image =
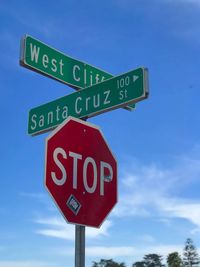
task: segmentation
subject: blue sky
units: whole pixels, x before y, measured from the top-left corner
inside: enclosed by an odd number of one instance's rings
[[[124,262],[129,266],[134,262],[142,259],[143,255],[149,253],[156,253],[166,256],[169,252],[178,251],[181,255],[186,237],[191,237],[200,250],[200,198],[199,194],[200,160],[199,94],[200,82],[199,74],[200,60],[200,0],[146,0],[56,1],[8,1],[0,0],[0,46],[1,50],[0,71],[0,118],[2,126],[0,144],[1,151],[0,162],[1,171],[0,178],[0,267],[53,267],[74,265],[74,226],[66,223],[44,187],[44,153],[45,139],[48,133],[32,137],[27,134],[28,111],[34,107],[73,92],[68,86],[19,66],[20,39],[26,33],[72,57],[82,60],[116,75],[143,66],[149,68],[150,92],[149,99],[138,103],[136,110],[131,112],[121,109],[105,113],[88,120],[100,127],[118,161],[119,178],[119,202],[100,229],[86,228],[86,267],[103,258]]]

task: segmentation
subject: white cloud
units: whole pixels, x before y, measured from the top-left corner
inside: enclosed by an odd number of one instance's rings
[[[36,261],[0,261],[0,267],[52,267],[56,266],[55,264],[51,263],[42,262]]]
[[[142,260],[143,256],[146,254],[154,253],[159,254],[165,257],[170,253],[174,251],[178,251],[181,255],[183,249],[182,245],[153,245],[155,246],[135,247],[130,246],[114,247],[90,247],[86,248],[86,251],[87,255],[95,257],[115,258],[116,257],[127,257],[136,258]]]
[[[74,240],[74,226],[66,223],[64,219],[61,217],[48,217],[46,218],[42,218],[35,220],[36,223],[44,226],[43,228],[36,231],[36,233],[42,235],[50,237],[60,238],[61,239]]]
[[[189,221],[196,226],[195,230],[196,232],[198,228],[200,232],[200,201],[196,203],[194,202],[182,199],[164,199],[160,200],[158,205],[161,211],[165,213],[165,216],[174,217],[185,219]]]
[[[86,253],[87,257],[98,258],[120,258],[122,257],[127,259],[128,257],[133,263],[133,259],[138,260],[142,260],[143,256],[147,254],[154,253],[159,254],[165,257],[170,253],[174,251],[176,251],[181,254],[182,254],[183,248],[182,244],[180,245],[167,245],[157,244],[159,245],[155,245],[137,246],[138,247],[130,246],[90,246],[86,247]],[[73,256],[74,254],[74,248],[58,248],[53,251],[60,255],[64,256],[68,255],[69,256]]]
[[[181,255],[183,251],[183,247],[182,243],[181,245],[163,245],[161,244],[159,245],[160,244],[153,246],[148,246],[143,249],[142,254],[142,255],[154,253],[161,255],[165,258],[166,258],[169,253],[177,251],[175,252],[177,252]]]
[[[36,223],[45,227],[37,230],[36,233],[42,235],[50,237],[58,238],[62,239],[73,240],[75,239],[75,226],[71,224],[67,224],[65,220],[60,216],[61,217],[54,217],[42,218],[35,220]],[[89,227],[87,228],[86,229],[87,238],[93,239],[102,236],[106,236],[108,235],[108,231],[112,224],[111,222],[107,220],[103,224],[99,229]]]
[[[136,248],[129,246],[86,246],[85,251],[87,257],[98,257],[107,258],[124,257],[128,257],[138,253],[140,252]],[[53,250],[55,251],[61,255],[66,255],[70,256],[74,255],[74,248],[67,248],[69,249],[64,248],[60,248],[58,249]]]
[[[139,237],[140,241],[147,243],[154,243],[156,241],[154,237],[148,234],[146,234],[141,236],[140,235],[140,239]]]
[[[134,192],[132,193],[134,194],[128,193],[130,194],[124,194],[120,196],[118,204],[116,205],[111,214],[111,216],[123,217],[138,216],[142,217],[146,217],[151,216],[147,208],[146,210],[146,201],[142,195],[142,194]]]
[[[108,236],[109,234],[109,230],[113,224],[110,220],[108,220],[104,221],[104,222],[99,229],[88,227],[86,229],[86,233],[88,238],[96,238],[100,236]]]
[[[168,163],[168,167],[164,167],[153,164],[145,165],[134,160],[131,160],[124,169],[120,178],[121,184],[121,190],[118,204],[114,210],[112,216],[124,217],[125,216],[156,216],[158,220],[168,222],[172,218],[178,218],[186,220],[192,224],[191,231],[200,231],[200,199],[193,200],[191,196],[190,199],[178,197],[184,189],[191,190],[197,186],[200,175],[200,154],[197,146],[193,151],[186,156],[184,155],[173,159],[173,165]]]
[[[120,257],[124,256],[124,257],[128,256],[132,256],[137,250],[133,247],[125,246],[117,247],[113,247],[96,246],[92,247],[87,247],[86,250],[86,254],[89,256],[94,257],[98,257],[111,258]]]

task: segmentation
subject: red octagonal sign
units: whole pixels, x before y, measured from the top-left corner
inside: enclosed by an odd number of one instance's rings
[[[45,183],[46,187],[49,192],[67,221],[71,223],[95,227],[99,227],[117,202],[117,163],[104,138],[99,128],[84,121],[70,117],[66,121],[55,129],[46,139],[46,152],[45,175]]]

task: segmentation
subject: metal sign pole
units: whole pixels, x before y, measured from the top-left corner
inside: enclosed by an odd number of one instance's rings
[[[75,267],[85,267],[85,226],[79,225],[75,225]],[[88,120],[87,119],[87,117],[81,119],[84,121]]]
[[[75,267],[85,267],[85,226],[79,225],[75,225]],[[87,117],[81,119],[84,121],[88,120],[87,119]]]
[[[75,227],[75,267],[85,267],[85,226],[77,225]]]

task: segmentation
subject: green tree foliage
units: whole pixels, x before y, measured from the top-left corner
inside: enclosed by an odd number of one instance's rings
[[[145,267],[145,262],[143,261],[139,261],[135,262],[132,266],[133,267]]]
[[[147,267],[163,267],[164,265],[162,263],[162,256],[161,256],[157,254],[148,254],[144,256],[144,266]]]
[[[143,261],[138,261],[134,263],[133,263],[132,267],[163,267],[164,265],[162,263],[162,256],[161,256],[157,254],[148,254],[143,257]]]
[[[169,254],[168,253],[167,259],[167,263],[169,267],[182,267],[183,265],[182,260],[178,253],[179,252],[173,252]]]
[[[101,259],[100,262],[93,262],[93,263],[92,267],[126,267],[126,265],[122,262],[123,263],[118,263],[114,261],[111,259],[105,260],[107,259]]]
[[[187,238],[187,241],[186,239],[183,255],[184,256],[183,259],[184,266],[189,267],[195,267],[199,266],[200,260],[200,259],[195,246],[194,247],[193,240],[191,238]]]

